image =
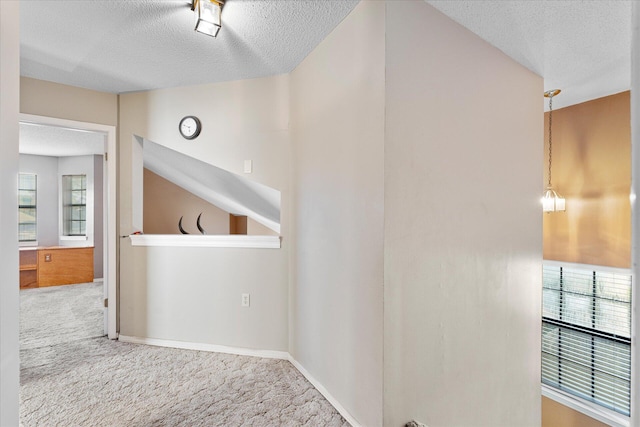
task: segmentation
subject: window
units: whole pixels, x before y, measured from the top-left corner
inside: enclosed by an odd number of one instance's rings
[[[622,414],[630,415],[631,333],[631,275],[629,270],[611,269],[572,264],[562,266],[545,262],[543,269],[542,367],[542,383],[595,403]]]
[[[19,242],[35,242],[37,238],[37,179],[35,174],[28,174],[19,174],[18,184],[19,226]]]
[[[62,179],[63,193],[63,236],[86,236],[86,175],[63,175]]]

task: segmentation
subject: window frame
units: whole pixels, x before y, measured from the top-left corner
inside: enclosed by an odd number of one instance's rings
[[[37,204],[38,206],[38,177],[37,173],[27,172],[19,172],[18,175],[18,241],[20,246],[33,246],[38,244],[38,221],[37,217],[38,211]],[[35,235],[33,240],[24,240],[20,239],[20,226],[23,224],[33,224],[35,228]],[[35,187],[34,189],[21,188],[20,181],[20,175],[29,175],[34,177]],[[22,222],[20,219],[21,209],[34,209],[34,218],[35,218],[33,222]],[[33,192],[33,199],[35,203],[34,205],[23,205],[20,203],[22,191],[26,191]]]
[[[62,234],[63,240],[69,240],[78,239],[85,240],[87,237],[87,229],[88,223],[87,219],[88,209],[87,205],[88,189],[88,178],[87,174],[64,174],[61,181],[62,183]],[[68,224],[72,222],[84,223],[84,234],[73,233],[72,228]],[[73,189],[71,184],[72,180],[77,177],[82,177],[84,185],[82,189]],[[74,208],[79,208],[83,209],[84,219],[74,219],[71,212]],[[73,203],[73,192],[81,192],[84,203]]]

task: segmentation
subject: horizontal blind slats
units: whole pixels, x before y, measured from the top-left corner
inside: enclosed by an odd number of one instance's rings
[[[544,383],[626,415],[630,414],[630,360],[631,293],[632,289],[631,275],[621,270],[609,271],[599,271],[593,268],[581,268],[575,265],[564,267],[556,264],[543,266],[543,313],[542,342],[542,379]]]

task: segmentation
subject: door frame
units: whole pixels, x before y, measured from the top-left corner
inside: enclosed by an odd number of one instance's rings
[[[106,137],[104,157],[105,165],[103,169],[104,207],[103,223],[104,255],[104,281],[108,303],[106,311],[107,318],[106,325],[106,332],[109,339],[118,339],[117,324],[117,308],[118,304],[117,285],[117,231],[116,226],[117,210],[116,206],[117,200],[117,183],[116,179],[117,175],[116,126],[77,121],[43,116],[20,113],[20,122],[104,133]]]

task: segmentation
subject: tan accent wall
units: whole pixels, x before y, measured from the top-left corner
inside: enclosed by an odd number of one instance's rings
[[[544,397],[542,397],[542,427],[606,427],[607,425],[554,401],[554,400]]]
[[[108,125],[118,125],[118,95],[81,88],[25,77],[20,78],[20,112],[30,114]]]
[[[200,234],[196,224],[198,215],[202,212],[201,225],[209,235],[220,234],[224,235],[229,234],[229,214],[213,205],[154,173],[144,168],[144,202],[143,206],[144,220],[144,234],[180,234],[178,223],[179,219],[183,216],[183,228],[191,234]]]
[[[252,219],[247,216],[247,235],[278,235],[278,233]]]
[[[629,91],[553,111],[553,123],[552,184],[566,199],[566,212],[543,214],[544,259],[625,268],[630,268],[631,253],[631,217],[629,200],[631,175],[630,114],[630,94]],[[545,116],[544,175],[544,185],[547,186],[548,138],[548,112]]]

